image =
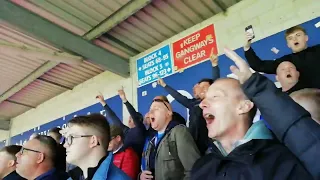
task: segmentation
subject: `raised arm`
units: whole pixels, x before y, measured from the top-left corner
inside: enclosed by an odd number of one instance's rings
[[[119,126],[124,131],[122,132],[126,132],[129,128],[122,123],[122,122],[112,109],[111,109],[105,101],[103,95],[100,93],[96,98],[104,108],[106,112],[106,116],[109,123],[112,124]]]
[[[128,111],[133,120],[134,123],[136,127],[145,128],[143,122],[143,118],[142,114],[136,111],[135,109],[128,100],[127,101],[126,95],[123,89],[123,86],[122,88],[118,90],[119,97],[121,98],[123,103],[125,104]]]
[[[277,89],[273,82],[266,78],[265,76],[255,73],[250,79],[243,84],[243,88],[248,97],[252,99],[264,118],[271,127],[272,130],[281,142],[285,144],[290,150],[303,164],[306,168],[316,179],[320,179],[320,166],[318,166],[318,162],[314,157],[320,156],[320,126],[314,121],[306,110],[296,103],[286,94]]]
[[[246,33],[246,42],[244,46],[245,58],[246,58],[248,63],[252,69],[256,71],[265,73],[270,74],[276,74],[276,70],[279,64],[285,60],[282,58],[275,60],[261,60],[256,54],[252,48],[251,45],[252,34],[248,33]]]
[[[285,144],[288,148],[303,164],[306,169],[312,174],[315,179],[320,179],[320,167],[316,158],[320,156],[320,126],[314,121],[306,110],[292,100],[286,93],[282,92],[276,88],[273,82],[258,73],[252,74],[246,62],[233,51],[226,49],[226,55],[234,61],[239,68],[235,67],[236,66],[231,67],[232,72],[238,76],[240,81],[243,85],[244,91],[249,98],[252,99],[264,118],[271,127],[272,130],[281,142]]]
[[[218,55],[216,54],[214,54],[213,49],[214,48],[212,48],[210,56],[210,60],[212,65],[212,76],[213,82],[218,79],[220,78],[220,69],[218,65]]]
[[[192,100],[191,100],[184,96],[174,89],[166,84],[162,78],[159,78],[158,80],[158,84],[160,85],[171,95],[181,104],[187,108],[192,108],[193,104],[192,105]]]

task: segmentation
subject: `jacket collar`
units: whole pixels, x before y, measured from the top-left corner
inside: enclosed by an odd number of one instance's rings
[[[92,167],[88,168],[88,178],[86,178],[90,180],[95,178],[92,178],[95,176],[99,169],[106,160],[109,160],[110,157],[110,155],[112,160],[112,152],[111,154],[109,151],[108,156],[104,157],[101,159],[96,167]],[[69,172],[69,173],[71,177],[67,180],[76,179],[84,179],[83,173],[81,169],[78,167],[75,168]]]
[[[94,174],[93,178],[92,178],[93,180],[100,179],[107,179],[109,170],[110,170],[110,166],[112,165],[113,161],[113,154],[111,153],[109,153],[107,157],[102,161],[101,162],[100,166],[99,167]]]
[[[44,179],[48,176],[49,176],[53,175],[56,171],[56,169],[54,168],[41,175],[36,178],[35,179],[35,180],[39,180]]]
[[[246,133],[243,139],[240,140],[235,142],[233,145],[233,150],[241,145],[242,145],[254,139],[258,139],[262,140],[273,139],[273,136],[269,129],[266,127],[263,121],[259,121],[253,124],[252,125]],[[228,154],[222,146],[220,142],[216,141],[214,141],[214,143],[220,151],[223,156],[227,156]]]

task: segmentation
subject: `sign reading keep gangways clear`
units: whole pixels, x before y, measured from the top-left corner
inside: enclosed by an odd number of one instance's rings
[[[215,54],[217,54],[217,47],[215,33],[213,24],[208,26],[183,38],[177,41],[172,44],[174,63],[174,69],[177,71],[184,69],[204,61],[205,60],[209,59],[212,48]]]
[[[142,57],[137,60],[137,71],[138,81],[139,87],[146,85],[155,81],[160,77],[163,78],[172,74],[200,63],[208,59],[209,59],[212,49],[215,54],[217,54],[217,47],[215,33],[213,24],[208,26],[185,37],[179,40],[154,51]]]

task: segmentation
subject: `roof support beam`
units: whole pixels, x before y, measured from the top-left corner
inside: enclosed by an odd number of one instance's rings
[[[65,86],[60,84],[46,79],[40,77],[36,79],[38,80],[54,85],[68,90],[72,90],[72,88],[70,87]]]
[[[15,85],[0,96],[0,103],[7,99],[22,89],[42,75],[46,72],[48,71],[57,65],[58,63],[51,61],[49,61],[45,63],[37,69],[22,80]]]
[[[77,65],[83,62],[82,57],[80,56],[76,56],[68,54],[68,53],[50,50],[35,48],[33,48],[25,46],[21,46],[10,43],[4,42],[5,41],[0,41],[0,53],[12,55],[12,54],[17,55],[25,56],[26,57],[30,57],[38,59],[54,61],[59,63],[63,63],[73,65]]]
[[[152,1],[153,0],[132,0],[115,12],[110,16],[103,21],[83,36],[85,39],[90,40],[94,39],[100,36],[104,33],[108,31],[126,19],[130,16],[138,11],[144,7]]]
[[[11,100],[6,99],[8,100],[4,100],[7,102],[19,105],[31,108],[36,108],[36,107],[26,104],[19,102]]]
[[[43,18],[38,16],[19,6],[13,3],[6,0],[2,0],[0,3],[0,19],[1,19],[20,28],[28,32],[41,40],[44,40],[52,44],[58,48],[63,49],[84,57],[93,63],[102,66],[106,70],[110,71],[123,77],[128,77],[130,72],[129,69],[129,64],[128,60],[122,58],[116,55],[89,42],[81,37],[70,32],[58,26]]]
[[[227,7],[224,5],[222,1],[218,0],[213,0],[213,4],[214,3],[224,12],[228,11],[227,10]]]

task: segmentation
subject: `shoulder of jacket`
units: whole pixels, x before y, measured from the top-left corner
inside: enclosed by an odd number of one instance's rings
[[[178,125],[173,128],[172,127],[171,133],[175,134],[184,132],[188,131],[187,127],[185,125],[181,124]]]

